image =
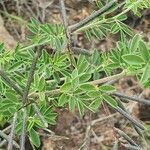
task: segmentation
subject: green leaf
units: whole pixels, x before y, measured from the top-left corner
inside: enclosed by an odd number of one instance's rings
[[[74,78],[72,81],[72,85],[74,91],[79,85],[79,77]]]
[[[74,112],[76,103],[76,101],[75,97],[71,96],[69,98],[69,110],[72,112]]]
[[[87,81],[91,78],[91,74],[87,74],[85,73],[79,77],[79,82],[82,83],[83,83]]]
[[[110,85],[103,85],[99,87],[100,91],[105,92],[114,92],[115,91],[115,87]]]
[[[34,121],[33,120],[29,120],[29,121],[28,125],[27,130],[30,131],[34,125]]]
[[[150,61],[150,54],[147,47],[146,48],[146,44],[142,41],[140,41],[139,45],[139,49],[143,58],[145,61],[146,62]]]
[[[56,81],[58,84],[60,82],[60,78],[58,72],[54,72],[53,75],[53,77]]]
[[[16,94],[11,92],[6,92],[6,97],[12,101],[16,101],[17,99]]]
[[[99,97],[101,93],[98,91],[91,91],[87,93],[87,95],[93,98],[95,98]]]
[[[85,107],[84,109],[84,104],[81,100],[77,100],[77,104],[80,115],[83,116],[84,115]]]
[[[87,61],[85,59],[82,63],[81,62],[79,66],[77,66],[78,68],[78,72],[79,74],[84,73],[87,68],[89,65]]]
[[[44,77],[41,77],[39,81],[39,83],[38,87],[39,91],[43,91],[45,88],[46,83]]]
[[[141,78],[141,82],[144,83],[147,81],[148,81],[148,80],[150,77],[150,64],[147,64],[145,68],[144,67],[144,71]]]
[[[64,94],[63,94],[59,97],[58,102],[58,106],[64,106],[64,105],[67,101],[68,97]]]
[[[96,87],[94,85],[87,83],[83,84],[81,84],[80,87],[83,91],[92,91],[96,90]]]
[[[135,35],[131,41],[129,47],[129,48],[131,52],[136,51],[139,45],[140,38],[139,35]]]
[[[116,24],[114,24],[111,28],[111,32],[115,34],[119,32],[119,30],[120,30],[118,25]]]
[[[40,85],[39,84],[40,79],[38,74],[34,74],[34,85],[36,88]]]
[[[0,52],[1,54],[4,50],[4,43],[1,43],[0,46]]]
[[[29,136],[31,143],[37,147],[40,147],[41,144],[39,135],[38,134],[32,127],[29,132]]]
[[[10,72],[16,71],[18,68],[22,66],[22,61],[20,62],[20,61],[13,64],[12,65],[9,69]]]
[[[78,75],[78,70],[76,69],[74,69],[71,75],[73,77],[71,78],[76,78]]]
[[[144,64],[144,60],[139,56],[131,54],[126,54],[128,55],[125,55],[122,57],[125,62],[131,65],[137,65]]]
[[[65,83],[61,86],[60,91],[62,92],[66,92],[70,90],[71,90],[72,86],[73,85],[69,82],[67,83]]]
[[[98,108],[99,108],[101,104],[103,99],[99,97],[100,98],[95,99],[89,106],[91,110],[92,109],[95,113],[96,112]]]
[[[103,95],[104,100],[112,107],[115,108],[119,105],[118,104],[115,99],[114,100],[111,96],[105,95]]]

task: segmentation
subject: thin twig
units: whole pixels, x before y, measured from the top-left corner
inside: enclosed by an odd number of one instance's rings
[[[83,20],[78,23],[77,23],[73,25],[69,26],[69,30],[73,32],[79,29],[80,28],[94,19],[98,16],[103,14],[108,10],[115,4],[116,0],[112,0],[112,1],[108,3],[103,7],[97,11],[96,11],[89,16],[87,17]]]
[[[17,118],[17,111],[14,115],[12,124],[11,131],[9,137],[8,150],[12,150],[13,148],[13,139],[15,131],[16,124]]]

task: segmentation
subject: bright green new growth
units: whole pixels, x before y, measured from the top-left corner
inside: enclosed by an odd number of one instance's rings
[[[150,0],[126,0],[124,3],[120,4],[111,0],[113,3],[112,7],[90,21],[76,29],[72,26],[67,27],[74,36],[80,32],[84,32],[89,41],[93,36],[96,38],[101,39],[105,37],[109,34],[116,34],[120,35],[120,41],[116,42],[116,47],[105,53],[100,53],[96,49],[91,53],[87,51],[88,55],[81,54],[73,56],[77,63],[72,67],[70,55],[68,52],[66,45],[68,40],[65,34],[64,27],[62,24],[42,24],[33,18],[28,26],[31,34],[28,38],[30,41],[31,45],[27,46],[17,45],[16,48],[10,51],[6,51],[3,44],[0,45],[0,99],[0,121],[1,125],[8,123],[12,124],[13,115],[17,113],[17,117],[15,131],[16,136],[20,136],[22,132],[23,113],[23,109],[26,109],[27,113],[27,123],[26,127],[29,138],[33,146],[38,147],[40,146],[40,140],[36,128],[46,128],[48,124],[53,126],[56,122],[56,116],[55,109],[63,107],[68,109],[73,112],[77,109],[82,117],[87,110],[95,112],[100,108],[102,104],[106,102],[108,105],[116,110],[120,107],[113,95],[115,91],[115,87],[104,83],[121,78],[125,76],[132,75],[136,76],[141,86],[146,87],[150,87],[150,48],[148,44],[143,41],[141,35],[134,34],[130,28],[123,21],[127,19],[126,13],[131,10],[136,15],[140,16],[140,10],[150,7]],[[26,102],[21,102],[28,79],[29,71],[35,57],[35,52],[39,49],[41,53],[36,63],[32,82]],[[109,14],[116,11],[121,6],[123,6],[121,13],[111,17]],[[49,54],[44,46],[47,45],[54,50]],[[101,8],[105,7],[97,0],[97,6]],[[101,78],[105,75],[108,77]],[[114,74],[117,70],[118,74]],[[75,49],[72,49],[75,54]]]

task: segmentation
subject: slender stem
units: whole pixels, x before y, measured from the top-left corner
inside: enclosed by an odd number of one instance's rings
[[[99,10],[93,13],[89,16],[85,18],[85,19],[76,24],[69,26],[70,31],[74,32],[75,31],[80,28],[94,19],[98,16],[103,14],[108,10],[115,4],[116,0],[113,0],[107,4]]]
[[[13,139],[15,131],[16,124],[17,118],[17,113],[15,113],[13,119],[13,121],[10,134],[9,137],[8,150],[12,150],[13,148]]]
[[[146,99],[148,100],[144,99],[141,98],[128,96],[118,92],[114,92],[113,94],[112,92],[112,95],[125,99],[131,100],[137,102],[142,103],[148,105],[150,105],[150,100]]]

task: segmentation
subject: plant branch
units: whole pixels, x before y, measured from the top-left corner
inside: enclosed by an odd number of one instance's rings
[[[16,86],[14,82],[11,80],[9,78],[4,71],[0,70],[0,74],[2,71],[2,75],[6,78],[5,79],[4,81],[18,93],[16,94],[19,94],[22,98],[23,96],[23,94],[20,88]],[[34,109],[35,111],[39,117],[39,118],[41,121],[45,126],[46,128],[48,125],[46,121],[40,112],[39,108],[37,107],[35,103],[32,105],[34,105]],[[24,108],[24,106],[19,109],[19,110],[23,108]],[[28,105],[25,105],[26,108]],[[7,81],[9,81],[9,85],[8,82]]]
[[[0,75],[3,80],[6,84],[14,89],[19,95],[23,95],[22,91],[20,90],[18,86],[14,83],[14,80],[13,82],[1,68],[0,70]]]
[[[14,115],[12,124],[11,131],[9,137],[8,150],[12,150],[13,148],[13,139],[15,131],[16,124],[17,118],[17,111]]]
[[[36,67],[37,62],[39,57],[40,57],[41,53],[41,51],[42,51],[39,47],[33,59],[29,73],[27,82],[26,87],[23,94],[22,101],[23,99],[23,104],[26,104],[28,99],[28,96],[31,84],[32,83],[34,74]],[[21,150],[25,150],[25,144],[26,130],[27,122],[26,118],[27,120],[27,115],[26,108],[24,108],[23,111],[23,126],[22,131],[20,144],[21,146]]]
[[[113,6],[117,0],[113,0],[107,4],[103,7],[97,11],[96,11],[89,16],[87,17],[83,20],[78,23],[77,23],[73,25],[69,26],[69,30],[72,32],[73,32],[80,28],[94,19],[98,16],[103,14]]]
[[[24,108],[23,111],[23,116],[22,129],[21,137],[20,142],[20,150],[25,150],[25,143],[26,133],[27,119],[27,115],[26,108]]]
[[[121,72],[121,73],[114,75],[110,76],[100,79],[89,82],[91,84],[97,85],[100,84],[110,81],[115,79],[119,79],[126,76],[128,74],[124,71]]]
[[[23,100],[24,105],[27,101],[30,88],[31,84],[33,80],[33,76],[35,71],[37,62],[39,57],[41,54],[41,49],[39,48],[36,53],[34,58],[33,59],[29,73],[27,82],[26,87],[24,90],[23,99]]]
[[[119,107],[118,107],[114,108],[114,109],[121,114],[127,119],[133,123],[140,128],[140,129],[145,130],[145,127],[139,122],[132,117],[122,109]]]
[[[131,144],[138,147],[138,145],[126,134],[121,130],[117,128],[114,128],[114,129],[119,135],[123,137]]]
[[[68,25],[66,11],[65,7],[64,0],[59,0],[60,6],[60,10],[62,19],[65,32],[65,33],[67,40],[67,46],[70,58],[70,61],[72,65],[76,66],[76,64],[73,54],[72,45],[72,41],[69,30],[68,29]]]
[[[146,99],[148,100],[144,99],[141,98],[128,96],[118,92],[114,92],[113,94],[112,92],[112,95],[125,99],[131,100],[137,102],[142,103],[148,105],[150,105],[150,100]]]
[[[135,124],[131,122],[131,123],[133,127],[140,136],[142,136],[141,129],[135,125]],[[123,102],[119,101],[118,102],[119,107],[123,109],[125,112],[129,114],[129,113],[122,103]]]

